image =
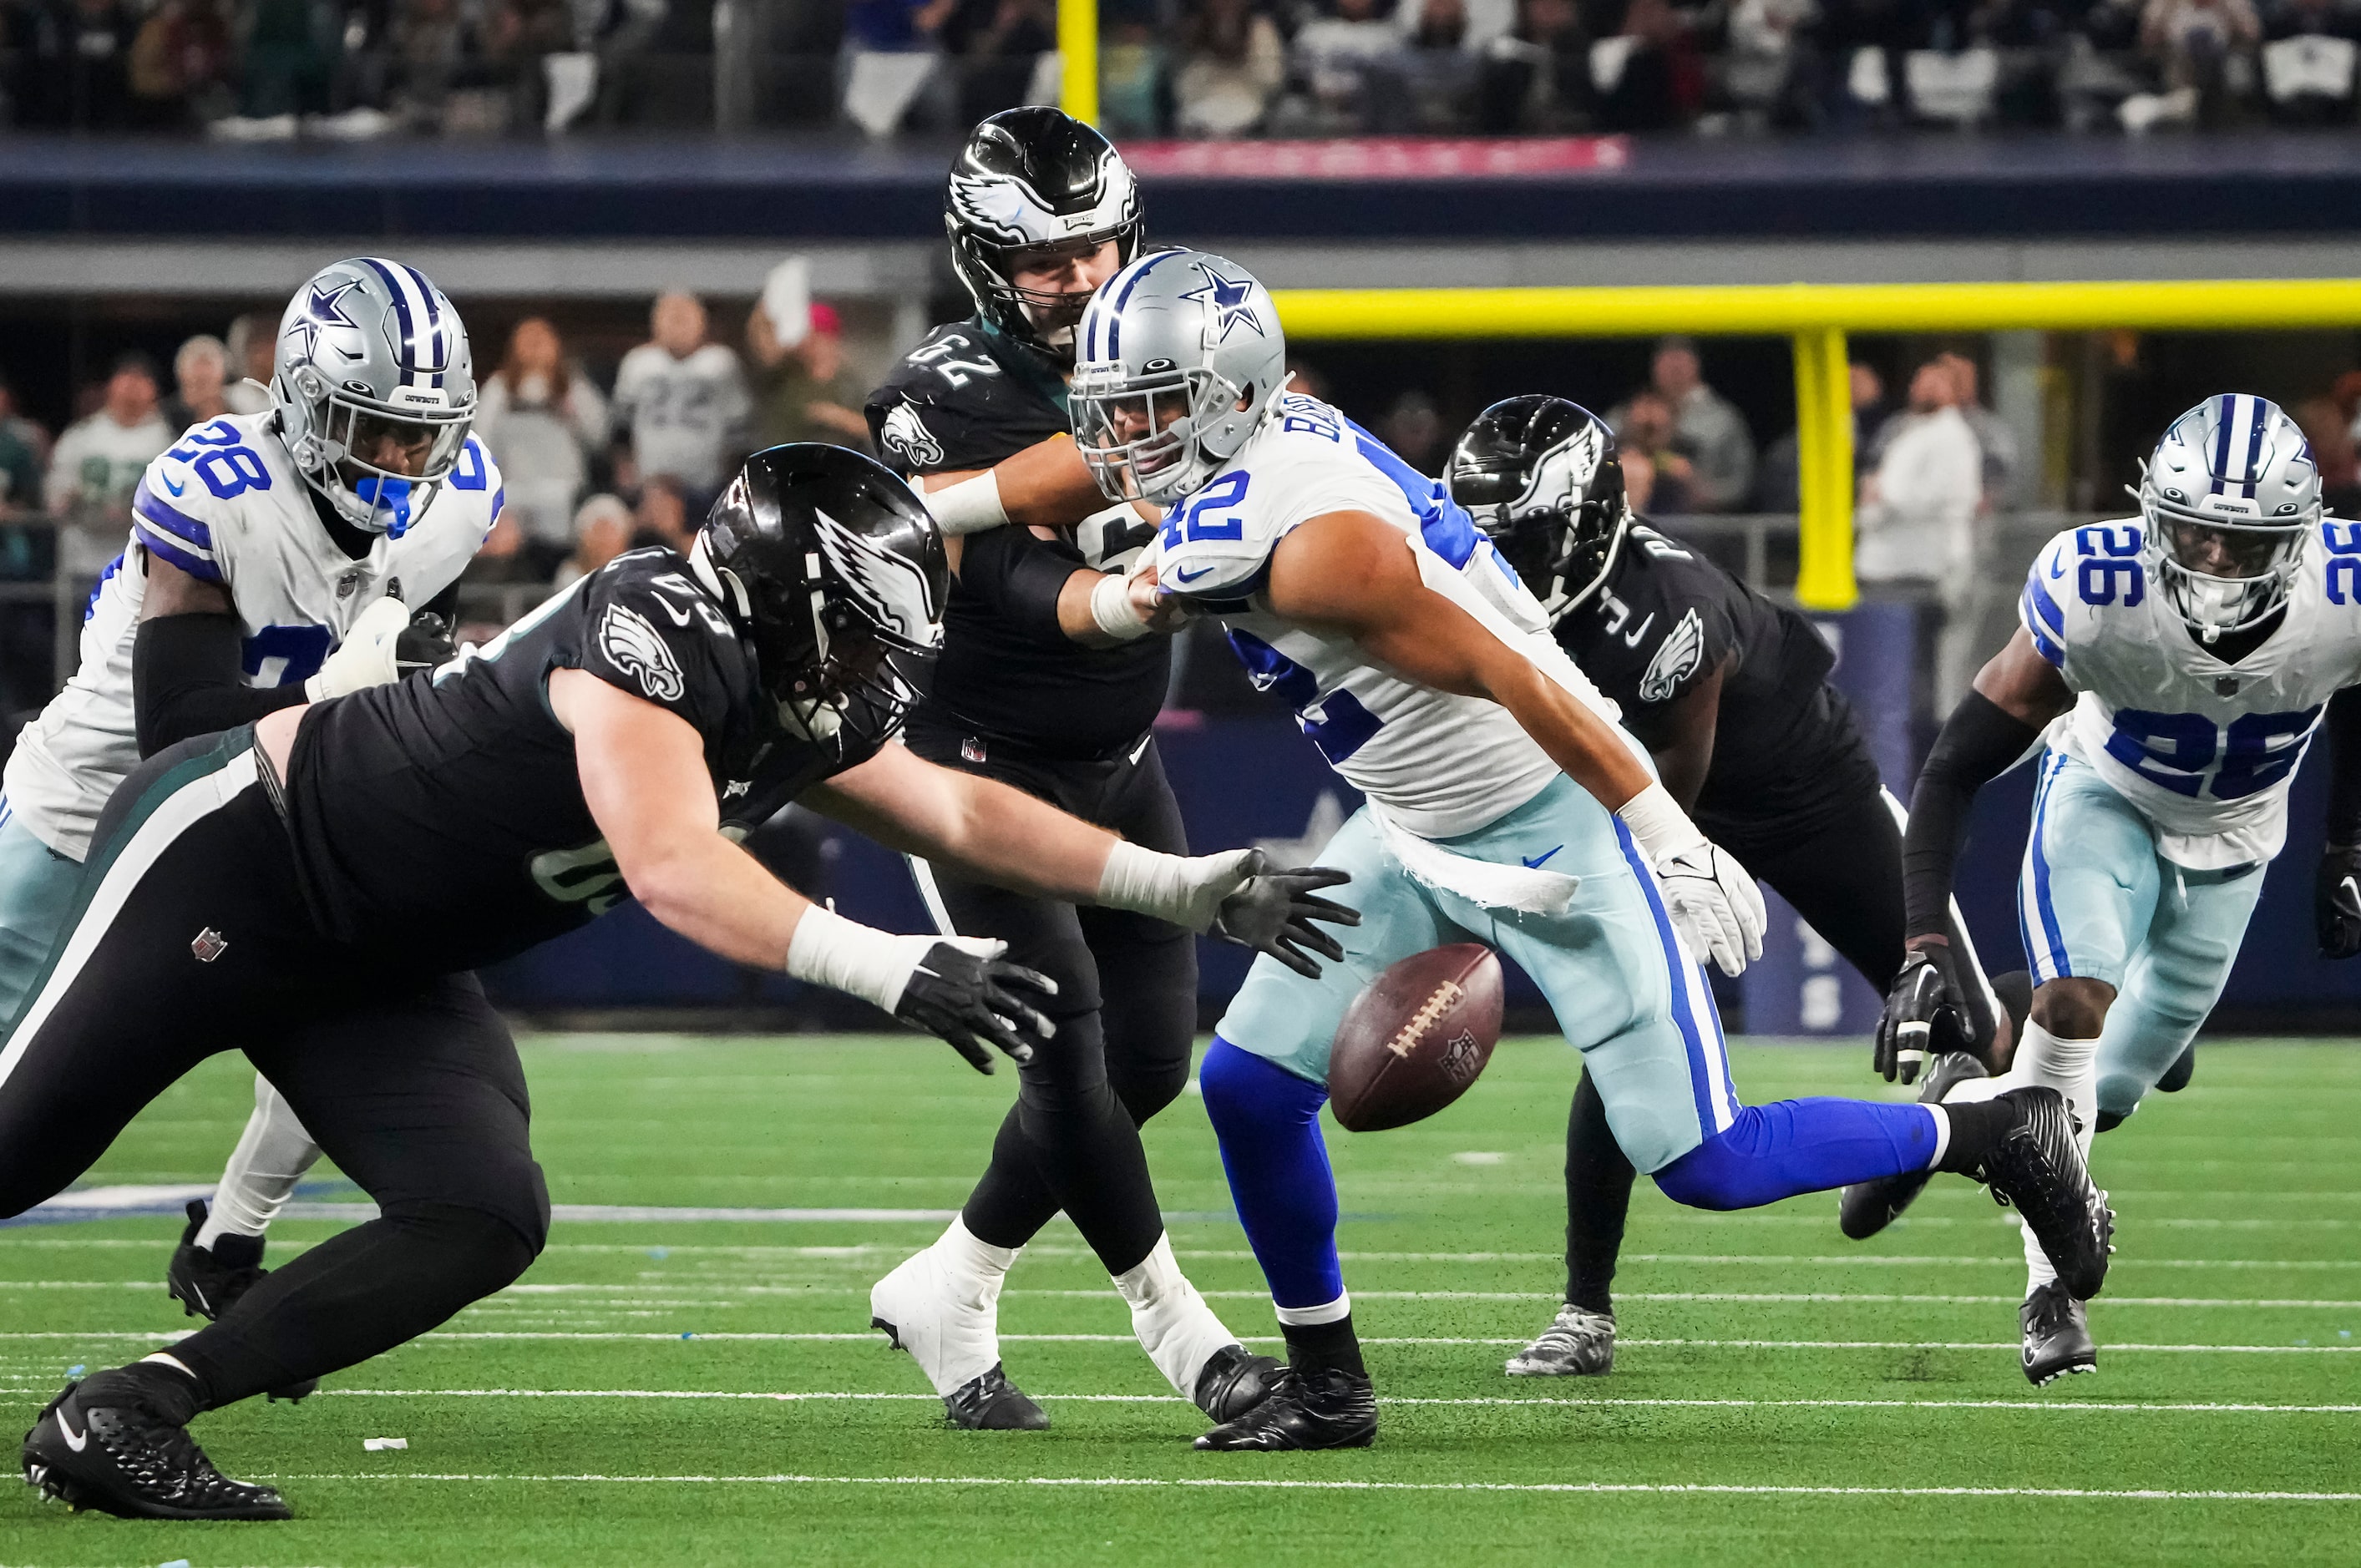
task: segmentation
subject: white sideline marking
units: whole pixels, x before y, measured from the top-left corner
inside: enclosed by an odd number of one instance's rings
[[[2214,1402],[2170,1403],[2039,1399],[1782,1399],[1642,1398],[1569,1398],[1506,1396],[1439,1398],[1381,1396],[1381,1406],[1425,1407],[1741,1409],[1988,1409],[2048,1413],[2122,1412],[2182,1414],[2361,1414],[2361,1404],[2289,1405]],[[759,1402],[858,1401],[936,1402],[934,1394],[890,1392],[820,1391],[323,1388],[322,1396],[437,1398],[557,1398],[754,1401]],[[1045,1394],[1032,1396],[1038,1399],[1061,1402],[1191,1404],[1177,1395]]]
[[[628,1342],[884,1343],[879,1332],[773,1332],[518,1331],[434,1331],[414,1341],[496,1342]],[[1618,1340],[1626,1348],[2018,1351],[2019,1342],[1774,1340],[1630,1337]],[[2106,1343],[2109,1354],[2136,1353],[2309,1354],[2361,1353],[2361,1341],[2317,1345],[2290,1344]],[[0,1341],[124,1341],[155,1343],[179,1336],[184,1330],[165,1329],[141,1332],[0,1331]],[[1396,1346],[1525,1346],[1527,1337],[1362,1336],[1361,1344]],[[1126,1333],[1001,1333],[1003,1343],[1105,1343],[1137,1346],[1136,1336]],[[1243,1343],[1279,1344],[1280,1336],[1240,1336]]]
[[[1419,1482],[1220,1477],[868,1476],[794,1475],[480,1475],[386,1472],[378,1474],[290,1473],[256,1477],[271,1481],[396,1481],[473,1484],[613,1484],[902,1486],[918,1486],[1184,1489],[1189,1488],[1367,1492],[1706,1495],[1957,1498],[1973,1497],[2094,1500],[2361,1503],[2361,1492],[2331,1492],[1938,1486],[1898,1487],[1677,1483],[1605,1483]]]

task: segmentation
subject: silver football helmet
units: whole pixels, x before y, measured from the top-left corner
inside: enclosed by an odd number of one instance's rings
[[[2152,576],[2173,608],[2205,642],[2259,622],[2284,604],[2309,535],[2323,515],[2321,480],[2308,441],[2294,421],[2274,402],[2250,394],[2224,394],[2208,399],[2173,422],[2147,463],[2136,494],[2147,526],[2146,553]]]
[[[1237,264],[1206,252],[1176,249],[1153,253],[1125,267],[1099,289],[1082,318],[1070,401],[1076,443],[1103,490],[1113,500],[1169,500],[1199,487],[1240,449],[1273,410],[1287,380],[1285,343],[1274,303],[1263,286]]]
[[[365,256],[324,268],[298,291],[281,318],[270,392],[288,448],[304,479],[356,527],[400,537],[461,460],[478,399],[467,337],[456,308],[421,272],[400,263]]]

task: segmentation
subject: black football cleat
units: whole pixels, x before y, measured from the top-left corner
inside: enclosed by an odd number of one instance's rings
[[[67,1387],[43,1411],[23,1443],[24,1475],[28,1485],[78,1510],[86,1508],[130,1519],[268,1520],[292,1517],[277,1490],[231,1480],[219,1473],[181,1424],[157,1409],[129,1369],[103,1373]]]
[[[2192,1080],[2195,1063],[2195,1046],[2192,1041],[2180,1054],[2159,1079],[2155,1086],[2158,1092],[2176,1093],[2185,1089]]]
[[[1849,1185],[1839,1194],[1839,1224],[1843,1235],[1860,1242],[1878,1234],[1908,1209],[1935,1172],[1929,1168]],[[1960,1082],[1990,1076],[1983,1063],[1966,1052],[1946,1052],[1924,1080],[1917,1098],[1920,1103],[1938,1103]]]
[[[1050,1426],[1049,1419],[1037,1403],[1006,1378],[1002,1365],[997,1363],[989,1370],[943,1398],[950,1424],[965,1431],[1044,1431]]]
[[[2017,1109],[2016,1124],[1998,1138],[1976,1174],[2000,1203],[2015,1207],[2057,1270],[2059,1282],[2075,1299],[2085,1300],[2099,1293],[2107,1274],[2114,1217],[2103,1192],[2092,1184],[2077,1142],[2077,1129],[2063,1097],[2051,1088],[2030,1086],[2012,1091],[1993,1102]]]
[[[2087,1326],[2086,1309],[2055,1280],[2036,1289],[2021,1307],[2024,1371],[2029,1382],[2040,1387],[2063,1376],[2093,1373],[2097,1370],[2097,1351]]]
[[[1286,1368],[1276,1357],[1248,1354],[1242,1345],[1233,1344],[1217,1351],[1202,1369],[1193,1392],[1194,1402],[1208,1418],[1217,1423],[1227,1423],[1248,1413],[1276,1391]]]
[[[192,1200],[186,1207],[187,1223],[167,1270],[168,1296],[184,1305],[184,1315],[216,1320],[270,1272],[259,1266],[265,1245],[263,1238],[225,1234],[211,1249],[197,1245],[196,1238],[209,1212],[203,1200]],[[313,1378],[267,1391],[269,1402],[299,1402],[318,1389],[318,1379]]]
[[[1198,1437],[1193,1445],[1201,1451],[1239,1451],[1315,1450],[1370,1446],[1378,1430],[1378,1408],[1370,1378],[1334,1369],[1307,1372],[1283,1370],[1271,1395],[1245,1414]]]

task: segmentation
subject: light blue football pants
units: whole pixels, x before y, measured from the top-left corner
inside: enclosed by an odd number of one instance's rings
[[[46,846],[26,828],[5,801],[0,799],[0,1019],[12,1020],[48,957],[51,945],[69,912],[81,880],[81,863]]]
[[[2067,977],[2094,979],[2116,989],[2096,1050],[2096,1107],[2112,1117],[2127,1116],[2191,1041],[2224,989],[2265,882],[2262,861],[2214,872],[2186,869],[2163,859],[2150,820],[2083,762],[2053,751],[2043,757],[2019,890],[2020,923],[2036,984]]]
[[[1333,1036],[1353,997],[1394,961],[1441,945],[1471,940],[1486,943],[1519,964],[1543,992],[1567,1040],[1583,1053],[1619,1143],[1638,1169],[1654,1173],[1731,1126],[1741,1109],[1730,1081],[1720,1025],[1704,976],[1677,942],[1654,886],[1621,824],[1576,784],[1560,775],[1532,801],[1476,832],[1437,842],[1456,855],[1505,866],[1536,866],[1581,879],[1566,912],[1547,916],[1489,908],[1416,879],[1387,850],[1367,806],[1356,814],[1317,855],[1317,863],[1348,872],[1353,881],[1334,894],[1362,912],[1362,925],[1338,932],[1347,956],[1311,981],[1267,957],[1257,959],[1219,1026],[1218,1036],[1308,1082],[1324,1085]]]

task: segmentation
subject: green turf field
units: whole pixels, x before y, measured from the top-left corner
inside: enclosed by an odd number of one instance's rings
[[[1061,1222],[1017,1266],[1002,1310],[1008,1367],[1054,1420],[1049,1434],[952,1433],[913,1365],[865,1330],[868,1283],[940,1226],[908,1217],[782,1222],[562,1219],[527,1280],[424,1340],[342,1376],[300,1409],[254,1402],[201,1420],[197,1435],[230,1474],[278,1480],[301,1519],[286,1525],[127,1524],[0,1491],[0,1564],[476,1564],[1495,1562],[1736,1563],[2351,1563],[2361,1559],[2361,1187],[2353,1167],[2361,1052],[2329,1046],[2209,1044],[2193,1087],[2101,1141],[2097,1166],[2121,1215],[2115,1271],[2093,1312],[2103,1371],[2036,1392],[2016,1371],[2017,1241],[1988,1198],[1949,1178],[1873,1245],[1842,1243],[1828,1196],[1730,1217],[1675,1210],[1642,1183],[1621,1280],[1624,1344],[1613,1376],[1567,1385],[1504,1378],[1500,1361],[1552,1311],[1562,1214],[1561,1136],[1572,1064],[1555,1045],[1511,1041],[1459,1107],[1414,1129],[1330,1138],[1344,1196],[1347,1277],[1386,1408],[1373,1452],[1276,1456],[1196,1454],[1187,1442],[1203,1424],[1138,1354],[1105,1276]],[[528,1043],[540,1154],[558,1204],[949,1211],[977,1172],[1014,1079],[975,1077],[943,1047],[906,1040],[737,1041],[573,1036]],[[152,1218],[0,1229],[0,1431],[19,1432],[71,1367],[126,1361],[183,1325],[159,1282],[176,1223]],[[1184,1098],[1150,1129],[1149,1146],[1182,1262],[1241,1333],[1275,1333],[1198,1102]],[[250,1102],[250,1079],[225,1058],[159,1102],[118,1144],[92,1183],[210,1182]],[[1866,1049],[1760,1047],[1732,1052],[1748,1098],[1858,1090]],[[329,1234],[333,1220],[284,1223],[274,1251]],[[369,1436],[406,1437],[407,1451],[364,1453]]]

